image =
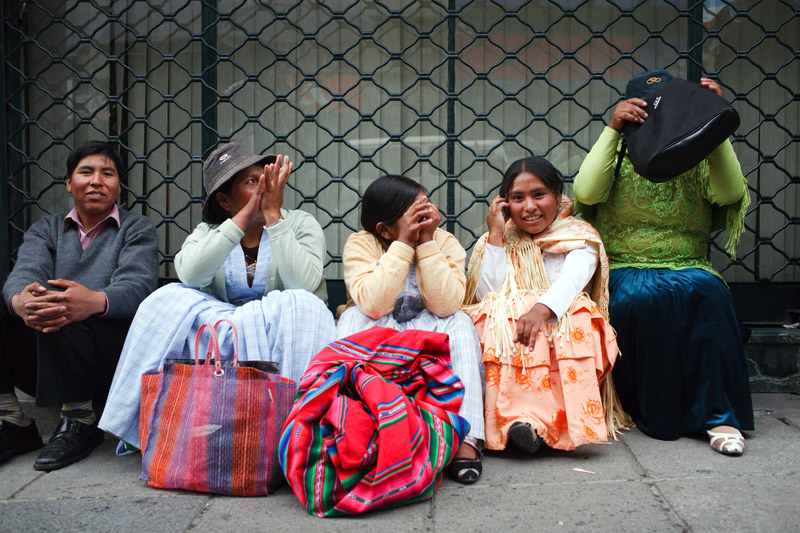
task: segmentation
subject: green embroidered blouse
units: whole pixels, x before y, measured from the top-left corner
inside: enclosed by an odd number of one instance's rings
[[[596,227],[603,239],[612,268],[632,267],[639,268],[700,268],[719,275],[707,259],[707,241],[712,230],[727,228],[726,251],[735,257],[735,247],[743,230],[744,216],[750,201],[746,181],[730,142],[726,140],[696,167],[667,182],[656,184],[638,175],[626,155],[618,177],[614,177],[620,141],[619,132],[607,126],[584,161],[574,181],[574,192],[577,210]]]

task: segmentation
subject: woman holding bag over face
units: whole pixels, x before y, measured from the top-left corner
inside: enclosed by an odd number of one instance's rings
[[[241,361],[266,360],[279,362],[281,375],[298,382],[311,358],[336,337],[335,322],[324,301],[326,297],[323,260],[326,249],[324,235],[318,222],[307,212],[283,209],[283,192],[292,170],[288,157],[254,154],[238,143],[227,143],[216,149],[204,162],[203,175],[207,197],[203,206],[204,222],[198,225],[175,256],[175,268],[181,282],[168,285],[156,291],[140,305],[129,332],[115,375],[100,427],[136,448],[140,448],[138,427],[142,373],[157,371],[167,359],[194,358],[194,341],[197,330],[204,324],[227,318],[236,324],[239,334],[239,357]],[[223,359],[234,352],[232,330],[224,324],[218,332]]]
[[[646,98],[674,78],[666,71],[651,71],[634,76],[627,85],[625,99],[616,106],[610,121],[585,159],[574,181],[574,194],[581,214],[596,226],[609,250],[610,263],[611,317],[624,356],[613,372],[622,404],[642,432],[657,439],[674,440],[688,434],[706,434],[715,452],[736,457],[745,451],[745,439],[739,430],[753,430],[754,419],[741,333],[729,289],[707,257],[710,231],[724,228],[728,234],[726,250],[731,256],[744,229],[744,219],[750,200],[747,184],[730,141],[726,139],[695,167],[663,183],[654,183],[637,174],[628,156],[620,154],[620,133],[627,123],[644,123],[649,115]],[[708,78],[701,78],[701,86],[722,97],[720,85]]]
[[[467,291],[464,310],[473,318],[483,349],[483,361],[486,368],[486,447],[502,451],[510,443],[529,453],[535,453],[543,443],[555,449],[570,450],[584,444],[606,441],[609,432],[625,425],[623,412],[614,412],[613,387],[606,379],[618,354],[615,335],[607,320],[608,290],[608,264],[600,237],[591,225],[573,218],[572,203],[563,193],[563,182],[557,170],[542,157],[530,157],[513,162],[503,177],[499,195],[492,200],[487,218],[488,232],[478,240],[469,264]]]
[[[348,308],[341,314],[337,326],[339,339],[376,326],[398,330],[417,329],[448,334],[452,368],[464,385],[465,395],[458,414],[470,423],[470,431],[445,472],[452,478],[464,484],[477,482],[481,473],[480,451],[483,439],[483,399],[479,343],[471,320],[459,310],[465,288],[464,264],[466,253],[453,235],[438,227],[442,219],[441,214],[418,183],[406,177],[387,175],[377,179],[365,191],[361,207],[361,224],[364,230],[349,236],[343,251],[344,276],[349,296]]]

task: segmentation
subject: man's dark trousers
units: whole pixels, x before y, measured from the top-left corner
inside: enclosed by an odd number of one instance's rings
[[[130,323],[129,319],[111,320],[96,316],[67,325],[56,332],[43,334],[27,327],[22,320],[10,313],[4,305],[0,308],[0,394],[12,393],[15,387],[36,398],[36,406],[51,406],[65,403],[92,400],[98,414],[102,411]]]

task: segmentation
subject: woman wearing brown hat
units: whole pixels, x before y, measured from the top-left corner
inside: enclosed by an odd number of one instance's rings
[[[283,209],[283,192],[292,169],[289,157],[254,154],[237,143],[227,143],[215,150],[204,163],[203,175],[207,196],[203,208],[204,221],[198,225],[175,256],[175,268],[181,283],[170,284],[158,290],[142,303],[130,328],[116,372],[100,427],[135,448],[140,448],[138,431],[141,373],[157,371],[166,359],[193,358],[194,337],[200,325],[228,318],[236,325],[239,335],[239,360],[268,360],[280,363],[280,374],[298,382],[311,357],[336,338],[335,322],[324,301],[326,297],[323,261],[326,250],[324,235],[319,223],[307,212]],[[223,358],[231,358],[234,348],[232,331],[223,324],[218,333]]]
[[[729,139],[723,142],[695,167],[663,183],[651,182],[636,173],[627,155],[620,156],[620,131],[627,122],[642,123],[648,118],[646,97],[673,78],[667,71],[652,71],[635,76],[627,85],[625,99],[618,104],[607,126],[584,161],[574,182],[574,193],[581,212],[600,232],[610,260],[610,321],[617,332],[620,355],[613,372],[621,403],[646,435],[670,441],[687,434],[706,433],[714,450],[725,455],[742,455],[745,441],[739,430],[753,430],[753,413],[739,324],[735,316],[729,289],[707,258],[707,242],[712,229],[726,229],[729,236],[728,251],[733,254],[740,235],[749,198],[747,184]],[[702,78],[701,85],[721,96],[721,89],[712,79]]]

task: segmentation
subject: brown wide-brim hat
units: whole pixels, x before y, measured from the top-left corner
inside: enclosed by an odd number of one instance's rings
[[[215,193],[221,186],[231,179],[240,171],[254,165],[264,166],[275,161],[277,156],[271,154],[261,155],[253,153],[237,142],[229,142],[218,147],[205,161],[203,167],[203,175],[204,187],[207,195],[202,209],[202,215],[209,223],[223,223],[230,215],[219,206]]]

